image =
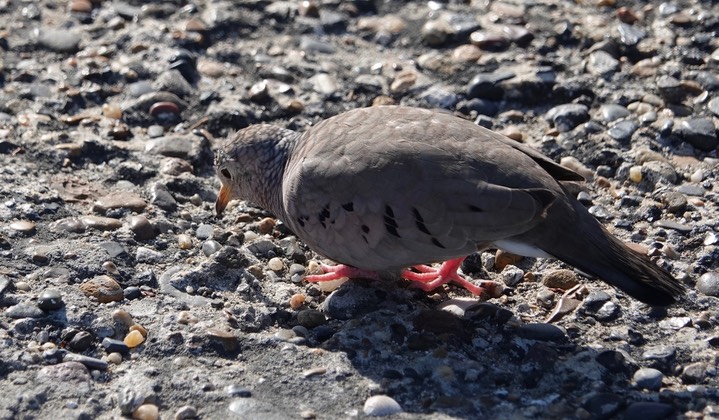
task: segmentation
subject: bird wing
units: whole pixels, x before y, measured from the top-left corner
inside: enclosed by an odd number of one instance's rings
[[[384,113],[356,110],[329,119],[304,133],[287,167],[282,185],[285,222],[313,249],[334,260],[361,268],[376,270],[392,269],[465,255],[474,252],[478,245],[517,235],[529,230],[541,220],[545,210],[554,201],[559,185],[543,166],[558,166],[541,155],[533,156],[510,144],[502,137],[466,121],[440,113],[403,108],[388,108]]]

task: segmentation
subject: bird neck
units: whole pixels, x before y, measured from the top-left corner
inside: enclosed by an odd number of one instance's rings
[[[278,217],[284,217],[284,211],[282,195],[282,183],[289,159],[298,142],[301,133],[277,127],[276,142],[268,154],[263,157],[268,160],[264,164],[267,169],[265,176],[258,178],[261,185],[258,190],[263,192],[257,201],[260,206],[268,210]]]

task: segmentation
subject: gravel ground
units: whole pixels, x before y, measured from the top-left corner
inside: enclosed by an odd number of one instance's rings
[[[387,415],[409,419],[480,418],[718,418],[719,195],[716,122],[719,115],[719,5],[693,0],[649,3],[618,0],[559,1],[261,1],[0,1],[0,388],[0,419],[176,418],[333,419]],[[301,279],[320,260],[279,221],[249,203],[235,202],[219,220],[212,209],[218,188],[212,166],[213,151],[229,132],[262,121],[300,130],[347,109],[388,103],[445,109],[531,145],[589,178],[575,189],[580,199],[613,233],[651,255],[688,287],[685,299],[670,308],[650,308],[555,261],[490,252],[471,257],[462,268],[474,278],[489,278],[512,286],[506,296],[483,303],[453,285],[428,295],[397,279],[311,285]]]

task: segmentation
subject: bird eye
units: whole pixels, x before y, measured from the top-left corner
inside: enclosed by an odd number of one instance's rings
[[[223,169],[219,172],[221,172],[222,176],[226,177],[226,178],[231,180],[232,178],[231,174],[227,169]]]

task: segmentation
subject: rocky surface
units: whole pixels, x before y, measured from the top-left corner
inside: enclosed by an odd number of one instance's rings
[[[263,418],[345,418],[390,415],[400,418],[719,418],[717,366],[719,274],[718,118],[719,114],[719,5],[694,0],[661,2],[598,0],[581,2],[512,0],[455,2],[347,1],[116,1],[88,0],[21,2],[0,0],[0,385],[0,418]],[[319,261],[279,220],[247,203],[235,203],[219,221],[212,212],[218,186],[212,167],[213,150],[229,132],[257,122],[270,122],[299,130],[346,109],[390,103],[445,109],[529,144],[589,178],[575,193],[612,232],[652,256],[687,286],[686,298],[670,308],[649,308],[554,261],[490,252],[467,259],[465,274],[509,283],[513,289],[501,298],[483,303],[452,285],[429,296],[398,280],[312,285],[302,279]]]

